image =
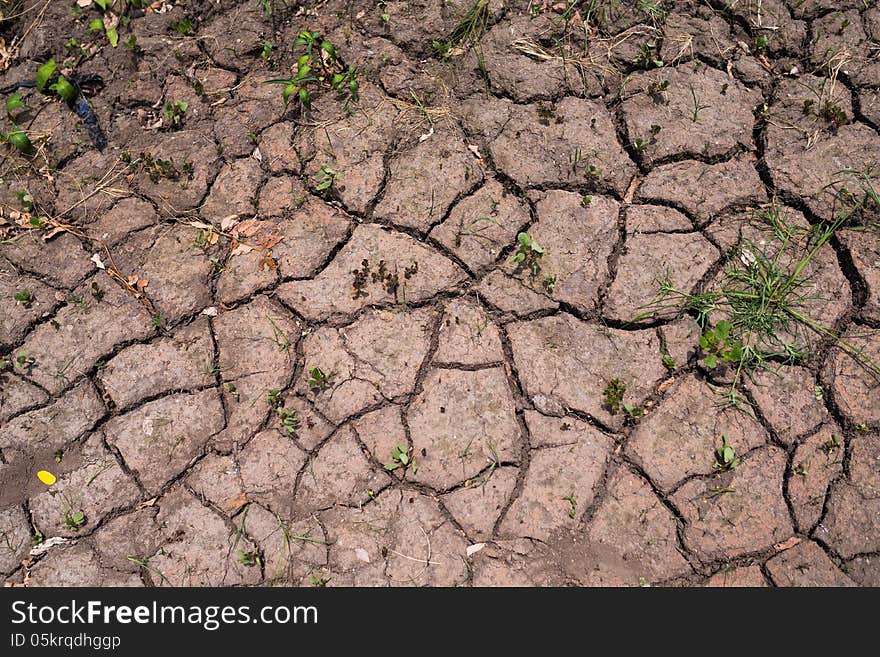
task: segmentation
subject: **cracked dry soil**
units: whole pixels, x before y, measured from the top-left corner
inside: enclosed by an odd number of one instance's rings
[[[729,377],[703,366],[695,313],[646,312],[664,275],[680,290],[700,290],[718,277],[744,240],[773,240],[753,227],[756,211],[773,202],[794,226],[832,221],[838,209],[828,187],[844,170],[875,171],[880,163],[880,7],[861,0],[731,0],[592,3],[489,0],[478,42],[460,44],[445,58],[437,50],[474,3],[463,0],[276,2],[213,0],[158,2],[122,23],[116,49],[87,28],[96,7],[75,14],[72,1],[23,0],[24,15],[4,22],[3,85],[29,79],[49,57],[103,81],[87,94],[109,143],[97,152],[75,114],[48,95],[21,88],[28,112],[17,120],[38,147],[32,158],[4,150],[0,188],[0,491],[0,579],[9,585],[262,585],[594,585],[823,586],[880,585],[880,380],[826,336],[813,334],[811,352],[737,382],[753,413],[718,406]],[[811,263],[807,310],[871,359],[880,360],[880,218],[876,205],[836,233]],[[282,103],[280,87],[261,83],[287,75],[300,53],[291,46],[302,30],[319,31],[360,74],[357,102],[314,87],[311,113]],[[537,274],[509,262],[524,231],[543,248]],[[608,406],[603,391],[616,378],[639,418]],[[725,472],[712,467],[723,435],[735,445],[740,463]],[[179,130],[163,108],[187,103]],[[36,479],[40,469],[58,477],[51,487]],[[50,217],[42,228],[21,218]]]

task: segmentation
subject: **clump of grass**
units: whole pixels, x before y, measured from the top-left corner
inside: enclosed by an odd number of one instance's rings
[[[462,55],[473,49],[484,80],[488,86],[488,73],[486,67],[481,45],[482,38],[488,30],[489,16],[489,0],[474,0],[468,10],[447,37],[441,41],[436,40],[432,42],[432,46],[441,56],[445,60]]]
[[[760,244],[744,239],[729,259],[719,278],[711,288],[695,293],[676,288],[667,275],[660,283],[659,296],[639,318],[649,317],[662,310],[677,309],[678,315],[691,314],[703,329],[700,346],[704,356],[702,363],[709,370],[729,365],[733,371],[732,381],[725,394],[726,404],[748,411],[748,403],[738,394],[738,385],[744,375],[766,366],[769,361],[792,363],[803,361],[812,353],[812,342],[815,337],[833,342],[875,375],[880,377],[880,366],[835,331],[810,317],[805,310],[806,303],[817,298],[809,267],[816,256],[829,242],[844,224],[868,210],[880,209],[880,200],[874,182],[875,172],[844,170],[845,178],[854,189],[831,185],[839,206],[835,219],[806,228],[787,223],[775,201],[760,209],[753,222],[759,228],[770,233],[772,238]]]

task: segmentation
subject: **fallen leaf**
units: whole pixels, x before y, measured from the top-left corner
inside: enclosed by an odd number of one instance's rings
[[[239,255],[243,255],[254,251],[254,248],[248,245],[240,243],[235,244],[230,252],[230,257],[234,257]]]
[[[425,141],[431,137],[434,133],[434,128],[432,124],[428,132],[423,134],[419,136],[419,142],[421,143]]]
[[[778,543],[773,546],[777,552],[783,551],[791,548],[797,545],[802,542],[802,538],[794,536],[784,542]]]
[[[92,256],[91,261],[100,269],[105,270],[106,268],[99,255],[99,254],[96,253]]]
[[[237,512],[240,509],[251,501],[246,493],[240,493],[228,499],[225,503],[227,510],[233,513]]]
[[[259,243],[264,249],[271,249],[283,240],[284,236],[280,234],[275,233],[271,233],[267,235],[260,238]]]
[[[225,232],[230,230],[237,222],[239,214],[232,214],[221,219],[220,224],[221,230]]]
[[[366,563],[370,563],[370,558],[368,553],[365,549],[361,548],[355,548],[355,554],[358,559]]]
[[[271,251],[269,251],[269,255],[264,255],[261,259],[258,264],[260,270],[262,271],[267,268],[271,269],[275,269],[277,265],[275,259],[271,257]]]
[[[256,233],[260,229],[260,224],[256,219],[252,218],[241,222],[234,227],[230,232],[235,237],[248,237]]]
[[[159,498],[158,497],[154,497],[150,499],[137,505],[136,509],[141,509],[148,508],[154,506],[157,502]]]
[[[485,547],[486,543],[477,543],[472,545],[467,546],[466,551],[467,556],[469,557],[476,553],[480,551]]]

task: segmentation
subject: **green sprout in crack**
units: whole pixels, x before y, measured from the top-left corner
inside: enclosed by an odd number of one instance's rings
[[[73,531],[78,531],[86,522],[85,514],[81,511],[74,512],[69,510],[62,518],[64,526]]]
[[[316,179],[316,183],[315,187],[316,191],[324,191],[330,189],[336,185],[342,174],[332,169],[325,164],[322,164],[320,171]]]
[[[829,243],[840,228],[857,220],[870,219],[880,206],[880,199],[875,182],[878,171],[845,170],[838,173],[839,179],[822,189],[835,201],[836,218],[812,225],[797,224],[787,220],[784,211],[774,200],[756,210],[751,217],[751,228],[760,232],[760,239],[743,238],[738,246],[730,251],[722,270],[711,285],[696,292],[678,289],[668,274],[659,281],[659,295],[638,319],[673,310],[679,318],[690,314],[702,329],[700,344],[703,366],[710,370],[726,365],[734,371],[722,403],[752,414],[750,403],[738,391],[742,378],[776,363],[801,364],[812,354],[812,346],[816,339],[830,342],[854,359],[874,377],[880,380],[880,365],[835,330],[813,319],[806,310],[810,302],[820,298],[818,285],[813,281],[817,253],[830,250]]]
[[[569,508],[568,515],[570,519],[575,519],[577,514],[577,501],[574,493],[569,495],[562,498],[565,501],[569,502],[570,510]]]
[[[725,471],[732,470],[739,466],[740,460],[736,455],[736,451],[733,445],[729,443],[728,439],[726,435],[722,435],[722,444],[715,451],[715,461],[712,466],[714,470]]]
[[[262,562],[262,557],[255,551],[245,551],[240,549],[235,552],[239,563],[245,566],[259,566]]]
[[[390,472],[401,468],[405,471],[408,467],[411,469],[413,474],[416,474],[418,466],[412,457],[412,448],[399,444],[393,448],[391,455],[392,460],[384,465],[384,469]]]
[[[325,390],[329,385],[330,375],[320,368],[318,367],[309,368],[309,379],[307,380],[307,384],[310,389],[317,392]]]
[[[532,276],[536,276],[540,270],[540,261],[544,253],[544,250],[531,235],[525,232],[520,232],[517,236],[517,248],[513,255],[509,258],[508,262],[517,266],[517,268],[526,268],[531,272]]]
[[[620,413],[621,404],[626,390],[626,385],[619,379],[615,378],[610,380],[603,391],[603,407],[613,415]]]

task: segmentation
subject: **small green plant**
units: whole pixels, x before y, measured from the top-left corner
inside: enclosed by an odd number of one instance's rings
[[[318,587],[322,588],[327,587],[332,578],[322,575],[310,575],[310,585],[314,587]]]
[[[238,549],[236,555],[239,563],[245,566],[258,566],[262,563],[262,559],[256,551],[245,551]]]
[[[267,398],[268,402],[271,407],[276,409],[283,405],[283,401],[280,394],[282,394],[280,390],[269,390],[267,394]]]
[[[341,177],[341,174],[322,163],[320,172],[317,177],[315,187],[316,191],[322,191],[327,190],[333,187]]]
[[[668,354],[664,354],[662,357],[662,363],[669,372],[673,372],[678,367],[676,360],[672,356]]]
[[[603,391],[603,407],[613,415],[619,414],[624,395],[626,391],[626,386],[618,377],[610,380]]]
[[[714,328],[702,334],[699,341],[701,349],[706,353],[702,364],[709,369],[716,369],[721,362],[736,363],[742,359],[743,351],[741,342],[731,338],[730,333],[732,326],[729,321],[723,320],[717,323]]]
[[[639,55],[635,58],[634,63],[646,69],[659,68],[663,67],[664,63],[657,53],[657,44],[650,42],[646,42],[639,45]]]
[[[36,150],[27,133],[17,128],[7,133],[0,131],[0,143],[7,144],[11,146],[24,156],[31,157],[36,151]]]
[[[262,49],[261,56],[265,61],[270,59],[275,48],[275,44],[270,41],[264,41],[262,45]]]
[[[695,88],[691,84],[690,91],[692,100],[691,111],[691,117],[693,124],[698,121],[700,112],[705,109],[709,109],[711,106],[702,104],[697,95]]]
[[[81,511],[74,512],[69,510],[63,517],[63,523],[65,527],[73,531],[77,531],[84,525],[86,521],[84,513]]]
[[[54,453],[53,452],[53,457],[56,463],[61,463],[63,459],[63,455],[64,453],[62,449],[56,449]]]
[[[552,294],[555,289],[557,280],[555,275],[545,274],[542,280],[542,285],[544,289],[548,294]]]
[[[715,461],[712,466],[714,470],[726,471],[734,469],[739,466],[740,460],[736,455],[736,451],[733,445],[729,443],[728,439],[726,435],[722,435],[722,444],[715,451]]]
[[[40,544],[44,541],[44,535],[38,530],[36,530],[31,542],[32,546],[36,546]]]
[[[517,268],[523,267],[529,270],[533,276],[537,276],[540,269],[540,260],[544,254],[544,250],[531,235],[525,232],[520,232],[517,236],[517,248],[513,255],[509,258],[508,262],[517,266]]]
[[[35,363],[35,359],[27,354],[25,351],[19,351],[16,357],[16,363],[19,368],[24,369],[28,369]]]
[[[477,63],[484,81],[488,86],[488,74],[481,45],[482,38],[488,30],[490,17],[489,0],[473,0],[468,10],[454,28],[445,39],[432,41],[432,48],[445,60],[463,55],[472,50],[476,57]]]
[[[171,28],[174,32],[183,36],[190,36],[194,34],[193,24],[190,19],[183,19],[183,20],[172,22]]]
[[[760,53],[766,51],[769,44],[769,36],[762,34],[756,35],[753,39],[753,45],[756,51]]]
[[[834,451],[840,448],[842,444],[842,440],[839,434],[832,434],[828,441],[826,441],[825,446],[828,456],[832,455]]]
[[[402,444],[398,444],[392,451],[391,456],[392,460],[384,465],[385,471],[394,471],[400,468],[406,469],[410,468],[415,475],[417,471],[417,465],[411,456],[412,448],[409,448]]]
[[[33,300],[32,296],[28,290],[21,289],[15,292],[14,297],[16,304],[21,305],[26,308],[29,308],[31,305]]]
[[[565,501],[569,502],[570,510],[569,508],[568,515],[570,519],[575,519],[577,514],[577,501],[574,493],[569,495],[562,498]]]
[[[323,391],[328,387],[329,383],[330,375],[318,367],[309,368],[309,377],[307,384],[310,389],[314,391]]]
[[[95,18],[89,22],[89,31],[104,33],[112,48],[116,48],[119,41],[119,35],[115,26],[116,22],[112,16],[106,16],[112,14],[111,7],[113,0],[94,0],[94,4],[98,6],[107,19],[107,21],[103,18]]]
[[[299,429],[300,421],[297,412],[283,407],[276,407],[276,413],[280,420],[285,431],[290,434],[296,434],[298,427]]]
[[[311,89],[328,89],[347,95],[346,104],[350,101],[357,102],[359,94],[358,71],[350,65],[346,68],[340,59],[334,45],[315,32],[302,31],[294,42],[294,47],[306,51],[297,59],[296,72],[292,78],[266,80],[263,84],[283,85],[282,99],[286,108],[292,97],[296,97],[301,108],[309,112],[311,108]]]
[[[645,414],[644,408],[635,405],[630,403],[623,403],[622,406],[625,414],[627,418],[633,421],[642,418]]]
[[[175,102],[168,101],[165,103],[164,110],[164,115],[168,120],[170,130],[179,130],[183,125],[186,112],[188,108],[188,102],[180,100]]]
[[[151,327],[155,330],[161,329],[163,320],[160,313],[157,313],[151,317]]]

